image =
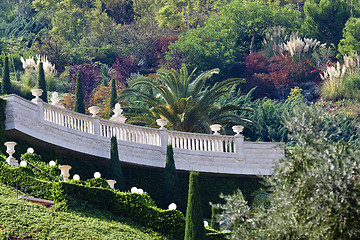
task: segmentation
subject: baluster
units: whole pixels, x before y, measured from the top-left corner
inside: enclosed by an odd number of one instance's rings
[[[183,134],[183,141],[184,147],[182,148],[187,149],[187,138],[185,134]]]
[[[192,137],[188,135],[187,138],[187,148],[188,150],[192,150],[191,138]]]
[[[182,149],[184,148],[183,137],[179,132],[179,140],[180,144],[179,148],[183,148]]]

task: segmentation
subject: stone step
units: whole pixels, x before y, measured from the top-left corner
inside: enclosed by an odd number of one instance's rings
[[[39,204],[43,205],[47,207],[51,207],[49,206],[54,205],[54,202],[50,200],[41,199],[37,198],[23,196],[19,196],[18,199],[20,199],[30,202]]]

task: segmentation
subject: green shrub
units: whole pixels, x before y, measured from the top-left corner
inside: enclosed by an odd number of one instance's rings
[[[154,202],[148,195],[144,194],[127,193],[111,190],[105,180],[101,179],[87,180],[85,184],[81,181],[71,181],[67,182],[57,181],[48,181],[48,176],[44,176],[42,172],[30,166],[24,167],[13,167],[8,164],[4,160],[0,162],[0,181],[10,186],[14,187],[18,184],[29,194],[36,197],[47,199],[55,201],[58,209],[76,211],[76,207],[86,204],[98,206],[111,211],[116,214],[124,216],[149,228],[172,236],[181,239],[184,233],[184,218],[180,211],[176,211],[164,210],[157,208]],[[24,156],[28,161],[41,167],[45,167],[47,164],[40,162],[40,157],[34,154],[25,154]],[[103,186],[101,187],[92,187],[94,186]]]

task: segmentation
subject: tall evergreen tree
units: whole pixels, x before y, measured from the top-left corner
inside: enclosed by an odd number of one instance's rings
[[[75,89],[75,102],[74,111],[85,114],[85,109],[84,98],[82,82],[82,75],[81,71],[78,71],[77,74]]]
[[[9,66],[8,57],[5,55],[3,63],[3,68],[2,81],[1,90],[2,94],[7,94],[11,93],[11,89],[10,76]]]
[[[202,240],[206,239],[206,235],[204,226],[203,222],[203,218],[199,188],[198,178],[199,174],[198,172],[191,172],[189,178],[189,185],[188,200],[186,213],[186,217],[185,236],[184,240]]]
[[[43,90],[43,92],[41,96],[41,99],[45,102],[47,102],[47,93],[46,84],[45,75],[43,67],[43,62],[41,62],[39,63],[38,80],[38,87]]]
[[[111,139],[111,150],[110,169],[110,176],[112,179],[117,181],[116,185],[115,185],[118,190],[124,191],[125,189],[125,187],[123,179],[123,174],[121,166],[119,159],[118,148],[117,144],[117,140],[115,136],[114,135]]]
[[[216,230],[219,230],[219,225],[217,221],[216,222],[216,217],[215,217],[217,213],[217,208],[214,206],[212,206],[212,211],[211,220],[210,227]]]
[[[116,102],[117,95],[116,84],[115,79],[111,79],[110,98],[110,107],[108,115],[110,117],[112,114],[112,110],[114,109]]]
[[[115,79],[112,79],[111,82],[110,100],[110,107],[111,109],[114,108],[114,107],[116,103],[117,94],[116,85]]]
[[[171,144],[170,143],[167,147],[166,158],[166,165],[164,171],[163,193],[163,202],[164,208],[168,207],[168,205],[172,203],[177,203],[175,204],[179,205],[180,199],[180,194],[178,184],[178,178],[175,165],[173,154],[173,148]]]

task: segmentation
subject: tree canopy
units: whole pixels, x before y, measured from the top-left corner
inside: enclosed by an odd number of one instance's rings
[[[175,69],[166,70],[161,68],[158,72],[155,79],[143,77],[133,80],[130,84],[130,88],[124,90],[121,94],[122,98],[131,96],[135,97],[137,102],[144,104],[142,107],[131,106],[127,109],[137,110],[139,113],[129,115],[128,123],[140,123],[145,124],[143,115],[147,113],[148,115],[152,116],[153,121],[161,117],[166,118],[169,122],[168,127],[174,130],[190,132],[210,132],[209,125],[216,123],[228,123],[247,124],[252,121],[245,118],[241,118],[232,113],[232,111],[239,110],[251,110],[240,106],[228,105],[220,106],[214,103],[217,99],[227,94],[230,87],[236,84],[243,83],[244,79],[234,78],[225,80],[217,83],[212,88],[205,88],[206,81],[215,74],[219,74],[219,69],[214,69],[203,72],[196,77],[194,69],[190,75],[184,63],[178,73]],[[135,88],[140,85],[144,88]]]

